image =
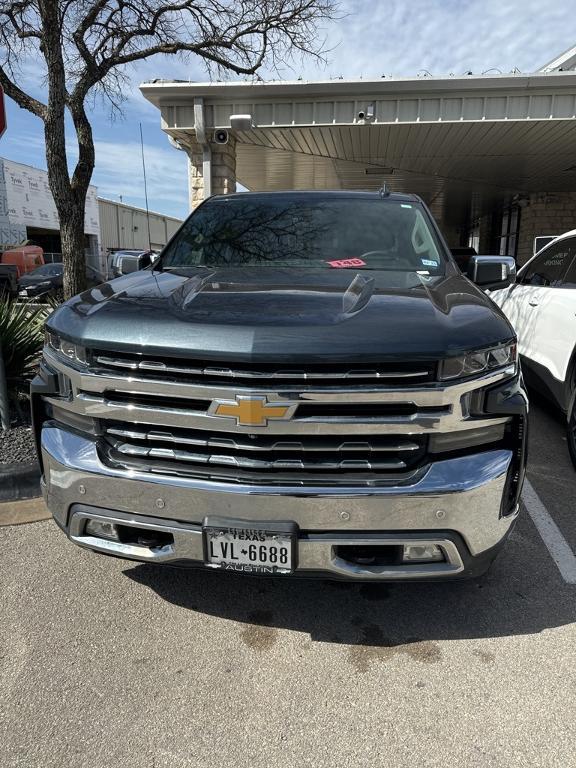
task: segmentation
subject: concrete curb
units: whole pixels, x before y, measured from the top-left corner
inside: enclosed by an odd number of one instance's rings
[[[0,502],[15,501],[36,498],[41,495],[40,482],[40,469],[38,461],[31,462],[23,462],[4,465],[0,465]]]
[[[49,519],[51,516],[42,498],[19,501],[15,501],[0,503],[0,526],[16,525],[37,522]]]

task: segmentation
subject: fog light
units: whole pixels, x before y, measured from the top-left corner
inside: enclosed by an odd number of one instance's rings
[[[116,524],[96,519],[92,519],[87,521],[85,528],[85,534],[91,536],[117,541],[119,540]]]
[[[436,562],[444,560],[444,555],[442,549],[436,545],[432,544],[405,544],[403,548],[403,560],[406,562]]]

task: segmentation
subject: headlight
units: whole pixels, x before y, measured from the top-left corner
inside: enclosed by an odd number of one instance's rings
[[[86,351],[84,347],[75,343],[62,338],[57,334],[46,329],[45,338],[46,347],[62,359],[86,366],[87,362]]]
[[[517,355],[517,349],[516,342],[470,353],[463,356],[445,359],[441,363],[439,376],[441,380],[447,380],[470,377],[512,366],[516,367]]]

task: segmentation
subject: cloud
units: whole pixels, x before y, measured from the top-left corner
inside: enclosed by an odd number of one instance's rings
[[[436,75],[453,73],[459,75],[469,71],[479,74],[494,67],[508,73],[515,67],[526,72],[534,71],[575,42],[572,20],[576,9],[576,0],[550,0],[544,4],[539,0],[409,0],[346,0],[340,5],[347,18],[327,27],[327,47],[334,47],[324,74],[348,77],[413,76],[425,69]],[[321,73],[313,62],[308,62],[300,74],[309,79],[317,79]]]
[[[576,10],[576,0],[454,0],[341,0],[341,8],[346,18],[325,24],[317,39],[325,37],[330,63],[323,69],[312,59],[296,60],[281,73],[286,78],[324,79],[330,76],[358,77],[413,76],[424,70],[436,75],[453,73],[457,76],[469,71],[479,74],[494,67],[506,73],[516,67],[525,72],[534,71],[556,55],[574,44],[572,21]],[[204,63],[198,58],[183,60],[176,57],[157,56],[127,69],[128,84],[125,90],[124,118],[111,124],[107,107],[98,98],[91,113],[96,143],[96,168],[93,180],[100,194],[140,205],[144,203],[138,124],[143,123],[150,208],[182,216],[188,212],[186,156],[171,147],[161,129],[159,112],[141,96],[138,84],[156,78],[207,81],[208,77]],[[42,125],[40,121],[9,103],[9,130],[3,138],[0,152],[12,160],[45,167]],[[35,61],[22,61],[23,86],[39,98],[45,98],[44,73]],[[269,79],[280,75],[263,69],[262,75]],[[77,154],[71,140],[70,161]]]
[[[124,201],[141,206],[145,204],[141,150],[140,144],[136,142],[124,142],[96,141],[95,145],[97,161],[93,182],[98,188],[98,195],[117,199],[121,194]],[[185,153],[171,148],[164,136],[165,148],[148,144],[144,146],[149,205],[163,213],[183,217],[188,211],[187,157]]]

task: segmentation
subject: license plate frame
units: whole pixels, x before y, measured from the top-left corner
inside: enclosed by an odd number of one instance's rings
[[[255,521],[215,516],[208,516],[203,520],[202,529],[205,566],[219,570],[257,575],[283,576],[292,574],[297,566],[297,557],[298,525],[292,521]],[[267,562],[263,563],[260,554],[260,545],[264,545],[267,552],[274,546],[289,548],[288,564]],[[246,550],[246,554],[242,554],[241,550],[233,546],[224,555],[221,544],[236,545]],[[249,562],[250,545],[255,545],[257,552],[257,560]]]

